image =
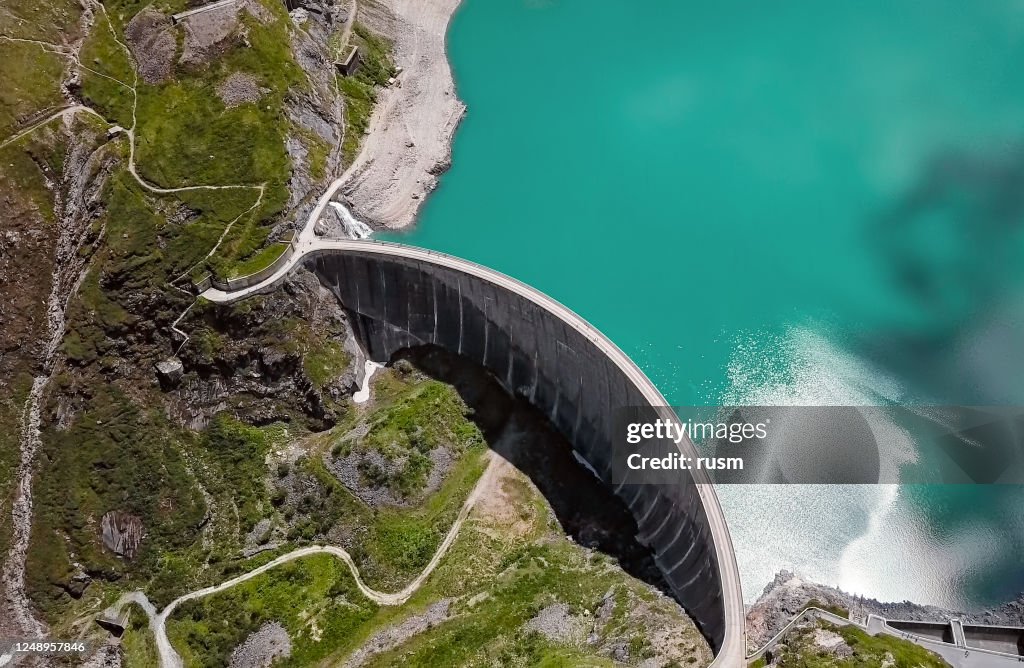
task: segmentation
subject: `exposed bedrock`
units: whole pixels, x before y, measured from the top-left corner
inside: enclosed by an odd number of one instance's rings
[[[544,413],[605,482],[610,485],[612,419],[616,408],[651,405],[649,400],[623,369],[587,335],[517,290],[453,268],[416,259],[363,252],[323,250],[308,255],[303,262],[336,295],[349,314],[350,323],[374,360],[387,361],[398,350],[431,343],[485,366],[509,392],[524,398]],[[712,530],[696,484],[688,476],[676,485],[627,484],[613,487],[637,521],[639,541],[652,549],[658,567],[676,598],[701,628],[717,653],[726,637],[726,616],[720,572]]]

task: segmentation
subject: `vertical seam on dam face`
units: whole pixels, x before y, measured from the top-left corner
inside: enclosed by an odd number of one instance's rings
[[[461,270],[451,262],[432,264],[419,250],[411,259],[394,252],[376,252],[365,250],[325,248],[311,251],[303,261],[351,314],[368,353],[381,363],[406,346],[430,341],[487,368],[511,393],[526,399],[550,421],[607,485],[612,464],[612,409],[636,405],[655,416],[666,412],[647,398],[661,395],[609,342],[602,349],[600,333],[581,330],[578,317],[546,305],[552,300],[522,286],[483,277],[479,268]],[[712,489],[702,492],[689,474],[674,486],[645,484],[642,480],[612,487],[636,520],[638,540],[654,552],[655,561],[673,594],[700,627],[717,654],[727,644],[728,658],[721,654],[715,665],[740,665],[735,659],[742,656],[742,604],[734,571],[734,560],[727,531],[723,542],[730,565],[729,596],[725,597],[714,526],[721,536],[726,529]],[[715,525],[709,518],[708,509],[714,512]]]

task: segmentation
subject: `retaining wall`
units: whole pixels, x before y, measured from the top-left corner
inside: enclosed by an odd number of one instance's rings
[[[281,268],[288,263],[295,252],[294,244],[290,242],[279,242],[288,244],[282,254],[266,267],[252,274],[235,278],[221,279],[214,277],[210,279],[213,287],[226,292],[235,291],[259,284],[269,278]]]

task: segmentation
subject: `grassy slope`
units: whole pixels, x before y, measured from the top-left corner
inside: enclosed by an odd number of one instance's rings
[[[255,190],[198,191],[159,196],[142,189],[126,170],[127,143],[122,137],[107,148],[121,155],[105,184],[85,252],[92,255],[91,267],[69,307],[67,333],[61,349],[70,364],[51,382],[44,422],[51,423],[59,410],[65,425],[45,427],[36,484],[36,512],[28,570],[28,589],[46,617],[58,630],[79,613],[108,603],[123,589],[142,587],[159,603],[273,555],[240,562],[234,558],[246,529],[271,510],[268,492],[260,487],[269,433],[219,419],[206,435],[177,429],[163,414],[150,368],[168,350],[167,329],[188,303],[166,283],[202,259],[226,225],[253,205]],[[214,264],[223,268],[255,251],[266,240],[267,223],[284,204],[290,167],[283,145],[285,121],[282,108],[287,90],[306,86],[288,48],[288,19],[280,2],[264,1],[274,20],[267,25],[245,18],[249,47],[237,43],[218,61],[200,69],[177,72],[173,83],[139,87],[138,169],[163,187],[212,182],[265,183],[268,189],[260,210],[240,220]],[[64,61],[33,46],[0,44],[0,127],[5,135],[15,121],[61,102],[58,92]],[[53,223],[52,198],[40,170],[59,175],[65,155],[53,129],[44,129],[1,152],[0,190],[33,201],[42,220]],[[11,0],[0,15],[3,33],[47,40],[73,38],[80,11],[76,2],[52,0],[42,3]],[[100,547],[98,525],[103,513],[117,509],[140,515],[147,529],[142,552],[133,563],[118,559]],[[82,63],[127,84],[134,81],[131,65],[100,14],[82,50]],[[86,72],[81,80],[84,100],[113,122],[130,126],[132,95],[127,85]],[[279,338],[310,353],[303,363],[315,384],[324,384],[348,364],[347,354],[337,345],[284,328]],[[5,500],[17,454],[18,426],[28,376],[17,376],[9,401],[0,406],[0,480]],[[234,70],[252,73],[272,92],[258,103],[226,110],[211,90]],[[219,507],[235,511],[213,520],[220,530],[206,546],[200,538],[205,511],[204,490]],[[75,562],[82,564],[94,581],[81,600],[72,600],[64,589]],[[114,0],[106,3],[116,35],[145,2]],[[199,215],[185,224],[168,222],[184,205]],[[0,522],[0,547],[5,546],[9,513]],[[84,115],[79,122],[97,124]]]
[[[856,627],[837,627],[820,621],[807,628],[790,633],[776,665],[780,668],[874,668],[887,663],[893,668],[948,668],[948,664],[938,656],[924,648],[911,642],[890,636],[871,636]],[[845,658],[839,658],[818,648],[813,642],[812,635],[817,628],[827,629],[840,634],[853,651],[853,655]]]
[[[157,197],[141,188],[127,172],[123,155],[120,167],[105,184],[103,216],[94,222],[94,231],[106,230],[79,293],[71,302],[63,351],[75,369],[54,381],[54,395],[82,396],[68,429],[43,434],[47,474],[37,479],[37,517],[30,557],[29,586],[35,600],[56,621],[67,611],[112,594],[102,581],[122,578],[114,589],[148,584],[158,601],[206,576],[214,578],[233,565],[221,561],[262,508],[257,489],[241,501],[229,534],[208,550],[195,543],[205,507],[196,479],[225,507],[232,507],[235,491],[246,492],[261,477],[263,436],[219,420],[203,438],[180,431],[147,407],[158,404],[144,387],[105,386],[102,376],[114,373],[126,356],[144,367],[154,361],[136,357],[143,351],[130,348],[165,330],[184,306],[165,282],[200,261],[226,224],[253,205],[255,190],[200,191]],[[224,248],[233,255],[243,255],[260,244],[267,233],[260,223],[282,206],[289,167],[283,145],[281,106],[288,87],[302,84],[286,43],[287,18],[279,3],[266,2],[275,19],[267,26],[246,18],[251,47],[235,46],[222,60],[200,71],[178,72],[176,82],[139,88],[138,164],[142,174],[166,187],[209,181],[268,182],[263,209],[242,221]],[[143,517],[147,533],[142,552],[134,563],[120,561],[100,548],[97,527],[102,514],[117,508]],[[82,60],[97,71],[126,83],[135,81],[131,65],[104,19],[98,18],[83,48]],[[128,86],[85,72],[82,87],[84,99],[116,123],[130,126],[132,96]],[[226,111],[211,90],[224,75],[239,70],[253,72],[275,92],[260,103]],[[95,579],[85,601],[74,603],[59,586],[72,574],[72,560],[82,563]],[[111,2],[106,4],[117,35],[144,2]],[[182,202],[200,214],[186,226],[167,223]],[[34,77],[46,72],[54,82],[60,73],[28,62]],[[26,103],[20,89],[5,84],[2,88]],[[213,562],[206,574],[196,567]],[[1,462],[10,459],[5,443]]]
[[[272,18],[266,25],[243,12],[241,22],[247,35],[247,46],[237,41],[214,61],[198,68],[177,67],[171,80],[154,86],[139,81],[136,136],[138,172],[149,181],[167,189],[199,185],[247,185],[253,188],[177,193],[173,197],[199,213],[200,218],[187,226],[182,243],[173,249],[211,248],[226,225],[254,204],[260,184],[267,188],[259,209],[240,218],[210,263],[213,270],[226,275],[235,262],[254,253],[265,243],[269,229],[266,225],[285,206],[291,166],[284,144],[288,122],[283,109],[289,90],[302,90],[307,84],[290,51],[288,32],[289,20],[282,5],[268,0],[262,3]],[[100,19],[83,48],[83,59],[103,74],[126,83],[134,82],[131,65],[105,22]],[[131,124],[132,95],[128,88],[107,78],[88,73],[83,74],[83,97],[106,116],[128,128]],[[268,92],[260,101],[227,109],[216,93],[216,86],[235,71],[252,74]],[[114,30],[123,42],[123,27],[143,5],[123,0],[109,4]]]
[[[282,256],[288,246],[282,243],[276,243],[267,246],[244,260],[240,260],[232,265],[229,272],[229,277],[233,278],[251,275],[269,267]]]
[[[277,665],[312,665],[329,655],[332,649],[347,644],[355,631],[372,619],[377,611],[377,606],[360,594],[347,568],[341,561],[327,555],[317,555],[281,566],[225,592],[204,600],[188,602],[177,611],[168,626],[169,637],[189,667],[224,665],[232,650],[263,623],[276,620],[285,626],[292,638],[293,650],[290,660]]]
[[[423,444],[458,443],[464,454],[435,493],[409,508],[370,509],[349,494],[316,457],[301,459],[296,465],[297,472],[319,482],[327,490],[325,498],[303,498],[297,511],[298,521],[288,536],[294,545],[311,540],[340,522],[358,538],[351,550],[370,585],[397,590],[427,564],[483,470],[485,449],[478,429],[466,418],[466,408],[452,388],[433,381],[406,381],[391,379],[390,397],[365,417],[372,425],[367,447],[406,449],[411,433]],[[306,559],[256,579],[250,584],[203,602],[191,604],[175,615],[171,635],[196,665],[216,665],[227,657],[234,646],[266,620],[278,619],[307,644],[297,644],[296,662],[311,661],[349,646],[348,638],[376,612],[376,606],[351,591],[351,583],[344,566],[329,556]],[[232,481],[241,516],[248,515],[249,500],[258,498],[258,492],[243,481],[259,474],[244,467],[256,457],[234,457],[237,448],[225,447],[223,437],[209,451],[238,463],[238,479]],[[398,484],[412,492],[421,488],[424,481],[418,473]],[[317,609],[313,622],[297,613],[311,604]],[[235,424],[232,431],[252,430]],[[338,431],[346,431],[354,425],[350,421]],[[323,641],[314,641],[313,626]]]
[[[367,437],[359,440],[324,439],[319,449],[295,463],[294,474],[323,492],[304,496],[297,505],[283,504],[280,509],[286,519],[294,521],[287,538],[299,542],[309,541],[339,530],[349,537],[346,545],[369,585],[382,589],[400,589],[424,568],[445,535],[485,467],[486,448],[478,428],[468,419],[465,406],[452,388],[433,381],[399,381],[388,371],[383,371],[381,383],[392,383],[392,396],[379,402],[361,421],[371,426]],[[393,477],[376,481],[409,498],[407,506],[371,508],[351,493],[329,471],[323,459],[347,455],[353,448],[377,450],[387,457],[406,459],[406,466]],[[424,452],[444,443],[457,459],[437,490],[423,498],[421,493],[431,466]],[[355,426],[354,417],[334,431],[343,434]]]
[[[0,139],[5,138],[15,130],[20,120],[63,105],[64,101],[60,93],[60,83],[66,64],[65,58],[45,52],[38,45],[0,41]],[[0,14],[0,34],[18,38],[49,41],[60,35],[70,41],[77,37],[77,25],[81,12],[80,6],[71,0],[51,0],[42,3],[31,0],[5,0],[3,10]]]
[[[375,87],[386,85],[388,79],[394,75],[394,67],[391,56],[393,46],[389,41],[373,33],[361,24],[355,23],[353,43],[359,45],[361,50],[361,66],[353,76],[339,77],[338,85],[345,98],[345,114],[346,126],[343,144],[343,158],[346,164],[352,164],[357,154],[363,137],[368,127],[376,97]]]
[[[117,390],[99,389],[66,431],[47,432],[43,450],[48,461],[45,475],[36,476],[37,504],[29,562],[28,584],[34,600],[46,611],[55,614],[67,599],[59,584],[73,571],[72,560],[83,564],[91,573],[112,581],[126,577],[143,577],[160,569],[166,552],[187,550],[196,538],[206,508],[189,472],[182,448],[189,438],[171,427],[159,412],[142,409]],[[100,546],[96,529],[104,512],[120,510],[145,519],[146,539],[134,564],[118,559]],[[93,595],[102,591],[102,582],[97,582]]]
[[[335,665],[378,632],[424,610],[442,598],[452,599],[450,613],[454,617],[410,638],[392,650],[370,658],[370,666],[490,666],[497,665],[596,666],[612,665],[602,652],[591,645],[565,646],[524,630],[523,625],[541,609],[555,602],[566,603],[577,614],[593,614],[609,592],[616,601],[615,613],[599,628],[599,638],[624,637],[634,661],[649,655],[649,647],[639,625],[629,619],[626,611],[630,601],[657,608],[666,620],[682,621],[682,615],[669,600],[657,597],[645,586],[627,577],[604,556],[588,552],[563,538],[545,501],[524,477],[517,473],[504,481],[505,502],[515,522],[475,511],[436,572],[404,607],[377,607],[353,591],[345,568],[328,556],[306,558],[259,577],[238,588],[191,603],[168,621],[169,636],[190,665],[224,666],[233,648],[264,622],[278,620],[290,632],[293,655],[280,666]],[[689,637],[695,646],[703,643],[690,626]],[[330,594],[330,588],[342,589],[343,595]]]
[[[20,125],[19,121],[33,117],[45,111],[65,106],[58,84],[66,62],[62,57],[42,51],[37,45],[0,41],[0,81],[4,82],[0,89],[0,139],[12,134]]]

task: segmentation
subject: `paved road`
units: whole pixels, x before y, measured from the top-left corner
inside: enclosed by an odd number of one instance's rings
[[[377,254],[419,260],[454,269],[485,280],[528,299],[545,309],[579,332],[609,357],[641,392],[652,406],[666,406],[666,400],[634,362],[598,330],[562,304],[524,283],[476,263],[433,251],[385,242],[365,240],[329,240],[316,238],[308,225],[301,235],[291,261],[262,283],[231,293],[213,289],[204,292],[203,297],[217,303],[231,303],[255,294],[273,290],[303,258],[319,252],[346,251]],[[706,471],[698,470],[692,473],[709,521],[720,570],[726,630],[723,645],[712,666],[719,668],[732,668],[745,665],[744,609],[739,571],[728,527],[713,485]],[[686,455],[697,458],[697,451],[688,439],[679,445]],[[668,408],[662,418],[675,419]],[[321,200],[320,211],[326,204],[326,200]]]

